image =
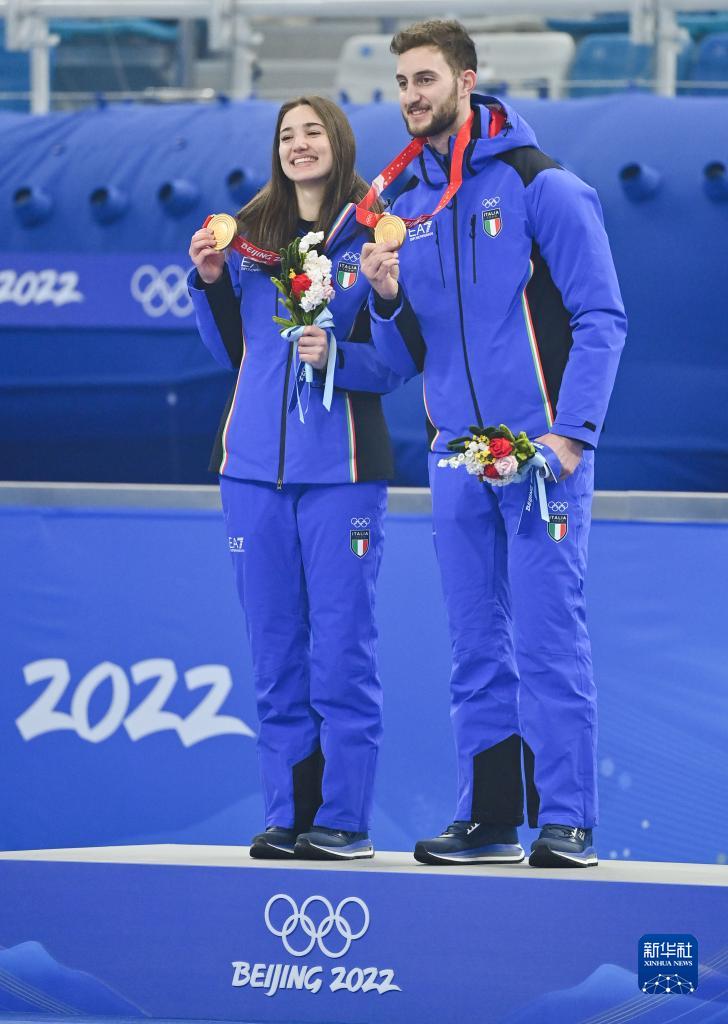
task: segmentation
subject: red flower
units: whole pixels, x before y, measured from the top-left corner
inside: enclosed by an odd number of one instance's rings
[[[508,439],[496,437],[491,439],[489,443],[490,453],[496,460],[507,456],[511,454],[513,450],[513,445]]]
[[[311,287],[312,283],[311,279],[304,272],[295,276],[291,280],[291,290],[295,299],[300,300],[301,296]]]
[[[493,464],[487,464],[484,469],[484,476],[494,479],[500,479],[500,475],[497,470]]]

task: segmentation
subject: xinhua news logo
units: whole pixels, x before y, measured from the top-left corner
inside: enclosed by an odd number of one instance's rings
[[[682,995],[694,993],[698,985],[698,943],[695,937],[689,934],[646,934],[640,938],[638,946],[638,983],[641,991],[650,994],[667,994]]]

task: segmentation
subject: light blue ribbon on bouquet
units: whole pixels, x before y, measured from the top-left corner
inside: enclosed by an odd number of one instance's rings
[[[550,521],[545,484],[549,482],[555,482],[557,478],[552,468],[544,456],[537,450],[534,456],[523,465],[516,476],[521,480],[529,479],[529,490],[522,509],[516,533],[523,533],[523,515],[531,512],[533,498],[534,480],[535,482],[541,519],[547,523]]]
[[[329,345],[323,396],[323,405],[326,410],[330,411],[333,397],[334,375],[336,361],[337,347],[336,339],[333,332],[334,322],[332,314],[327,306],[315,319],[313,325],[318,327],[327,332]],[[306,410],[302,407],[299,373],[301,362],[296,350],[296,357],[294,381],[294,393],[291,397],[289,412],[293,409],[294,404],[298,406],[298,412],[301,423],[305,423],[305,415],[310,397],[310,388],[313,381],[313,367],[306,362],[304,380],[308,390],[306,401]],[[298,325],[281,330],[282,337],[296,345],[303,332],[304,326]]]
[[[554,481],[555,477],[551,468],[543,455],[537,452],[530,461],[530,466],[532,475],[535,479],[539,504],[540,513],[542,520],[549,523],[549,516],[547,499],[545,485],[546,480]]]

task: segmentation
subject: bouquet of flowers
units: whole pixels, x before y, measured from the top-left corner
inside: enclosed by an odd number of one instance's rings
[[[280,250],[281,264],[280,278],[273,277],[272,282],[282,295],[282,303],[290,314],[289,318],[273,317],[274,321],[286,329],[315,324],[320,314],[324,312],[329,302],[335,296],[331,278],[331,261],[324,255],[318,253],[316,246],[323,241],[324,232],[310,232],[300,238],[294,239],[287,247]]]
[[[273,315],[273,321],[280,325],[282,336],[293,344],[297,343],[305,326],[316,325],[328,332],[329,348],[324,387],[323,404],[328,412],[332,405],[334,372],[336,361],[336,340],[332,330],[334,323],[328,304],[335,294],[331,279],[331,261],[316,248],[323,240],[324,232],[309,232],[302,237],[294,239],[288,246],[280,250],[281,270],[279,278],[272,277],[272,281],[282,296],[281,301],[290,314],[288,319]],[[301,398],[298,362],[294,377],[294,393],[291,406],[297,405],[300,422],[305,422],[304,409]],[[304,382],[310,387],[314,379],[312,365],[305,363]]]
[[[438,467],[458,468],[464,466],[468,473],[494,486],[503,486],[522,478],[524,472],[537,453],[537,449],[524,432],[514,435],[506,425],[502,424],[497,427],[484,427],[470,426],[470,435],[456,439],[448,444],[448,448],[458,454],[438,460]]]

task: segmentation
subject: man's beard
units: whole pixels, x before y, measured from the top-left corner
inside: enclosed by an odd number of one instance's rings
[[[412,128],[406,115],[404,117],[409,133],[414,137],[428,136],[433,137],[445,132],[453,126],[457,119],[458,110],[457,83],[455,83],[451,94],[437,110],[433,108],[431,122],[426,126]]]

